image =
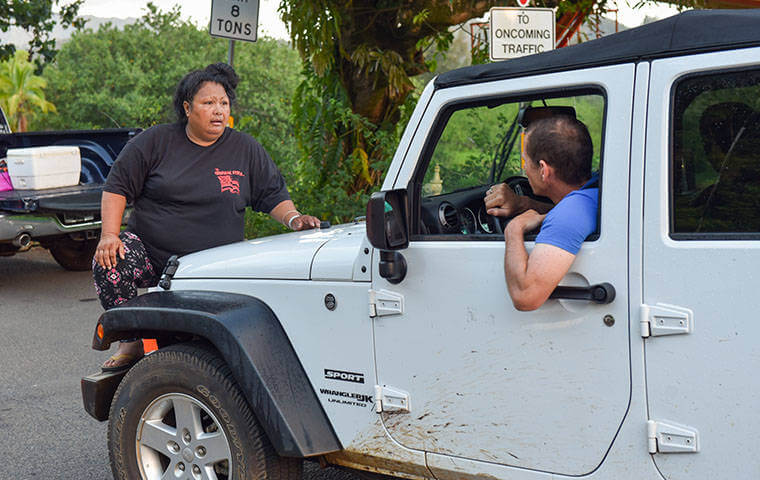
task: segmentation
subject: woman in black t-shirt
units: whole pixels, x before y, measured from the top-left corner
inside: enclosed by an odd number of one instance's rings
[[[317,228],[320,219],[299,213],[290,198],[282,176],[262,146],[250,136],[228,128],[230,105],[234,100],[238,78],[230,65],[220,63],[186,74],[175,90],[174,105],[178,123],[154,126],[138,135],[125,146],[111,169],[104,189],[101,208],[102,224],[101,236],[93,261],[94,283],[102,305],[107,310],[123,303],[137,295],[137,289],[156,285],[167,259],[173,254],[182,255],[216,246],[242,240],[246,206],[265,212],[293,230]],[[121,342],[117,350],[103,365],[103,371],[116,371],[128,368],[143,356],[142,342],[136,339]],[[120,232],[121,222],[127,202],[134,206],[126,231]]]

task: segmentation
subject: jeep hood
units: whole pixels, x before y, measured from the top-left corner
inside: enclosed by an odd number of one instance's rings
[[[365,239],[365,223],[356,223],[339,225],[323,230],[310,230],[254,239],[209,249],[181,257],[179,267],[174,275],[175,279],[204,278],[241,278],[303,280],[316,279],[312,274],[316,256],[319,266],[314,273],[319,277],[325,277],[318,272],[328,272],[325,279],[336,280],[351,280],[353,267]]]

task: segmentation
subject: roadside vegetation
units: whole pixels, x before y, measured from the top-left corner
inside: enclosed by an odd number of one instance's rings
[[[56,112],[55,105],[46,99],[44,90],[48,82],[42,77],[35,74],[35,65],[29,61],[27,52],[18,49],[13,55],[4,61],[0,62],[0,106],[7,115],[7,119],[14,130],[20,132],[28,131],[30,122],[39,113]]]
[[[290,28],[292,47],[285,42],[261,37],[256,43],[236,42],[234,65],[241,77],[237,105],[233,110],[235,127],[252,135],[264,145],[284,174],[294,200],[301,210],[337,224],[363,214],[369,195],[380,187],[397,144],[424,84],[436,73],[472,63],[487,62],[487,44],[475,43],[472,52],[469,35],[454,35],[464,22],[484,15],[497,0],[423,0],[381,2],[383,6],[362,2],[280,0],[280,15]],[[61,22],[78,30],[60,49],[48,40],[50,9],[58,0],[12,1],[0,10],[0,31],[12,24],[33,30],[34,18],[28,7],[39,6],[39,22],[46,30],[35,36],[32,60],[48,85],[43,97],[49,106],[27,116],[32,129],[69,129],[141,127],[172,121],[171,99],[176,82],[189,70],[227,59],[227,40],[209,37],[206,29],[180,19],[180,6],[163,12],[149,2],[146,13],[134,24],[118,29],[108,24],[95,30],[82,28],[83,21],[75,16],[82,0],[59,0],[65,16]],[[575,12],[606,11],[606,1],[584,0],[537,0],[533,6],[557,7],[557,18]],[[282,232],[284,228],[264,215],[250,213],[245,232],[250,237]],[[493,112],[479,135],[493,143],[509,114]],[[473,159],[463,152],[458,152],[463,169],[470,162],[484,163],[485,159]],[[0,58],[7,58],[13,48],[0,44]],[[485,119],[463,117],[462,121],[480,122]],[[692,0],[679,3],[691,6]]]
[[[35,129],[58,130],[130,127],[147,128],[155,124],[175,121],[172,100],[175,86],[188,71],[227,59],[228,41],[210,37],[206,31],[180,18],[179,6],[167,12],[150,5],[148,11],[134,24],[118,29],[110,25],[101,26],[98,30],[86,29],[73,35],[69,41],[62,45],[55,61],[46,67],[43,74],[48,79],[47,98],[57,105],[57,113],[42,116],[35,125]],[[302,80],[301,63],[298,54],[284,42],[262,37],[255,44],[236,42],[234,66],[241,79],[237,90],[238,100],[232,112],[236,128],[252,135],[265,147],[284,174],[296,202],[304,211],[312,212],[319,200],[310,202],[300,194],[301,175],[297,163],[298,155],[291,119],[293,93]],[[280,233],[286,229],[265,216],[251,212],[247,218],[246,235],[251,237]]]

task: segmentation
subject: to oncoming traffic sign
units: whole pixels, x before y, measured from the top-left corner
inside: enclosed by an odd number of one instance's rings
[[[539,53],[553,49],[555,44],[555,14],[554,9],[546,8],[529,8],[495,7],[490,10],[490,58],[495,61],[509,59]]]

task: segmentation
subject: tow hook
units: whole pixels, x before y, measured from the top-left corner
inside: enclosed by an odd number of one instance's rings
[[[169,259],[163,271],[160,279],[158,285],[165,290],[169,290],[171,287],[171,281],[176,271],[179,266],[179,261],[177,255],[172,255]]]

